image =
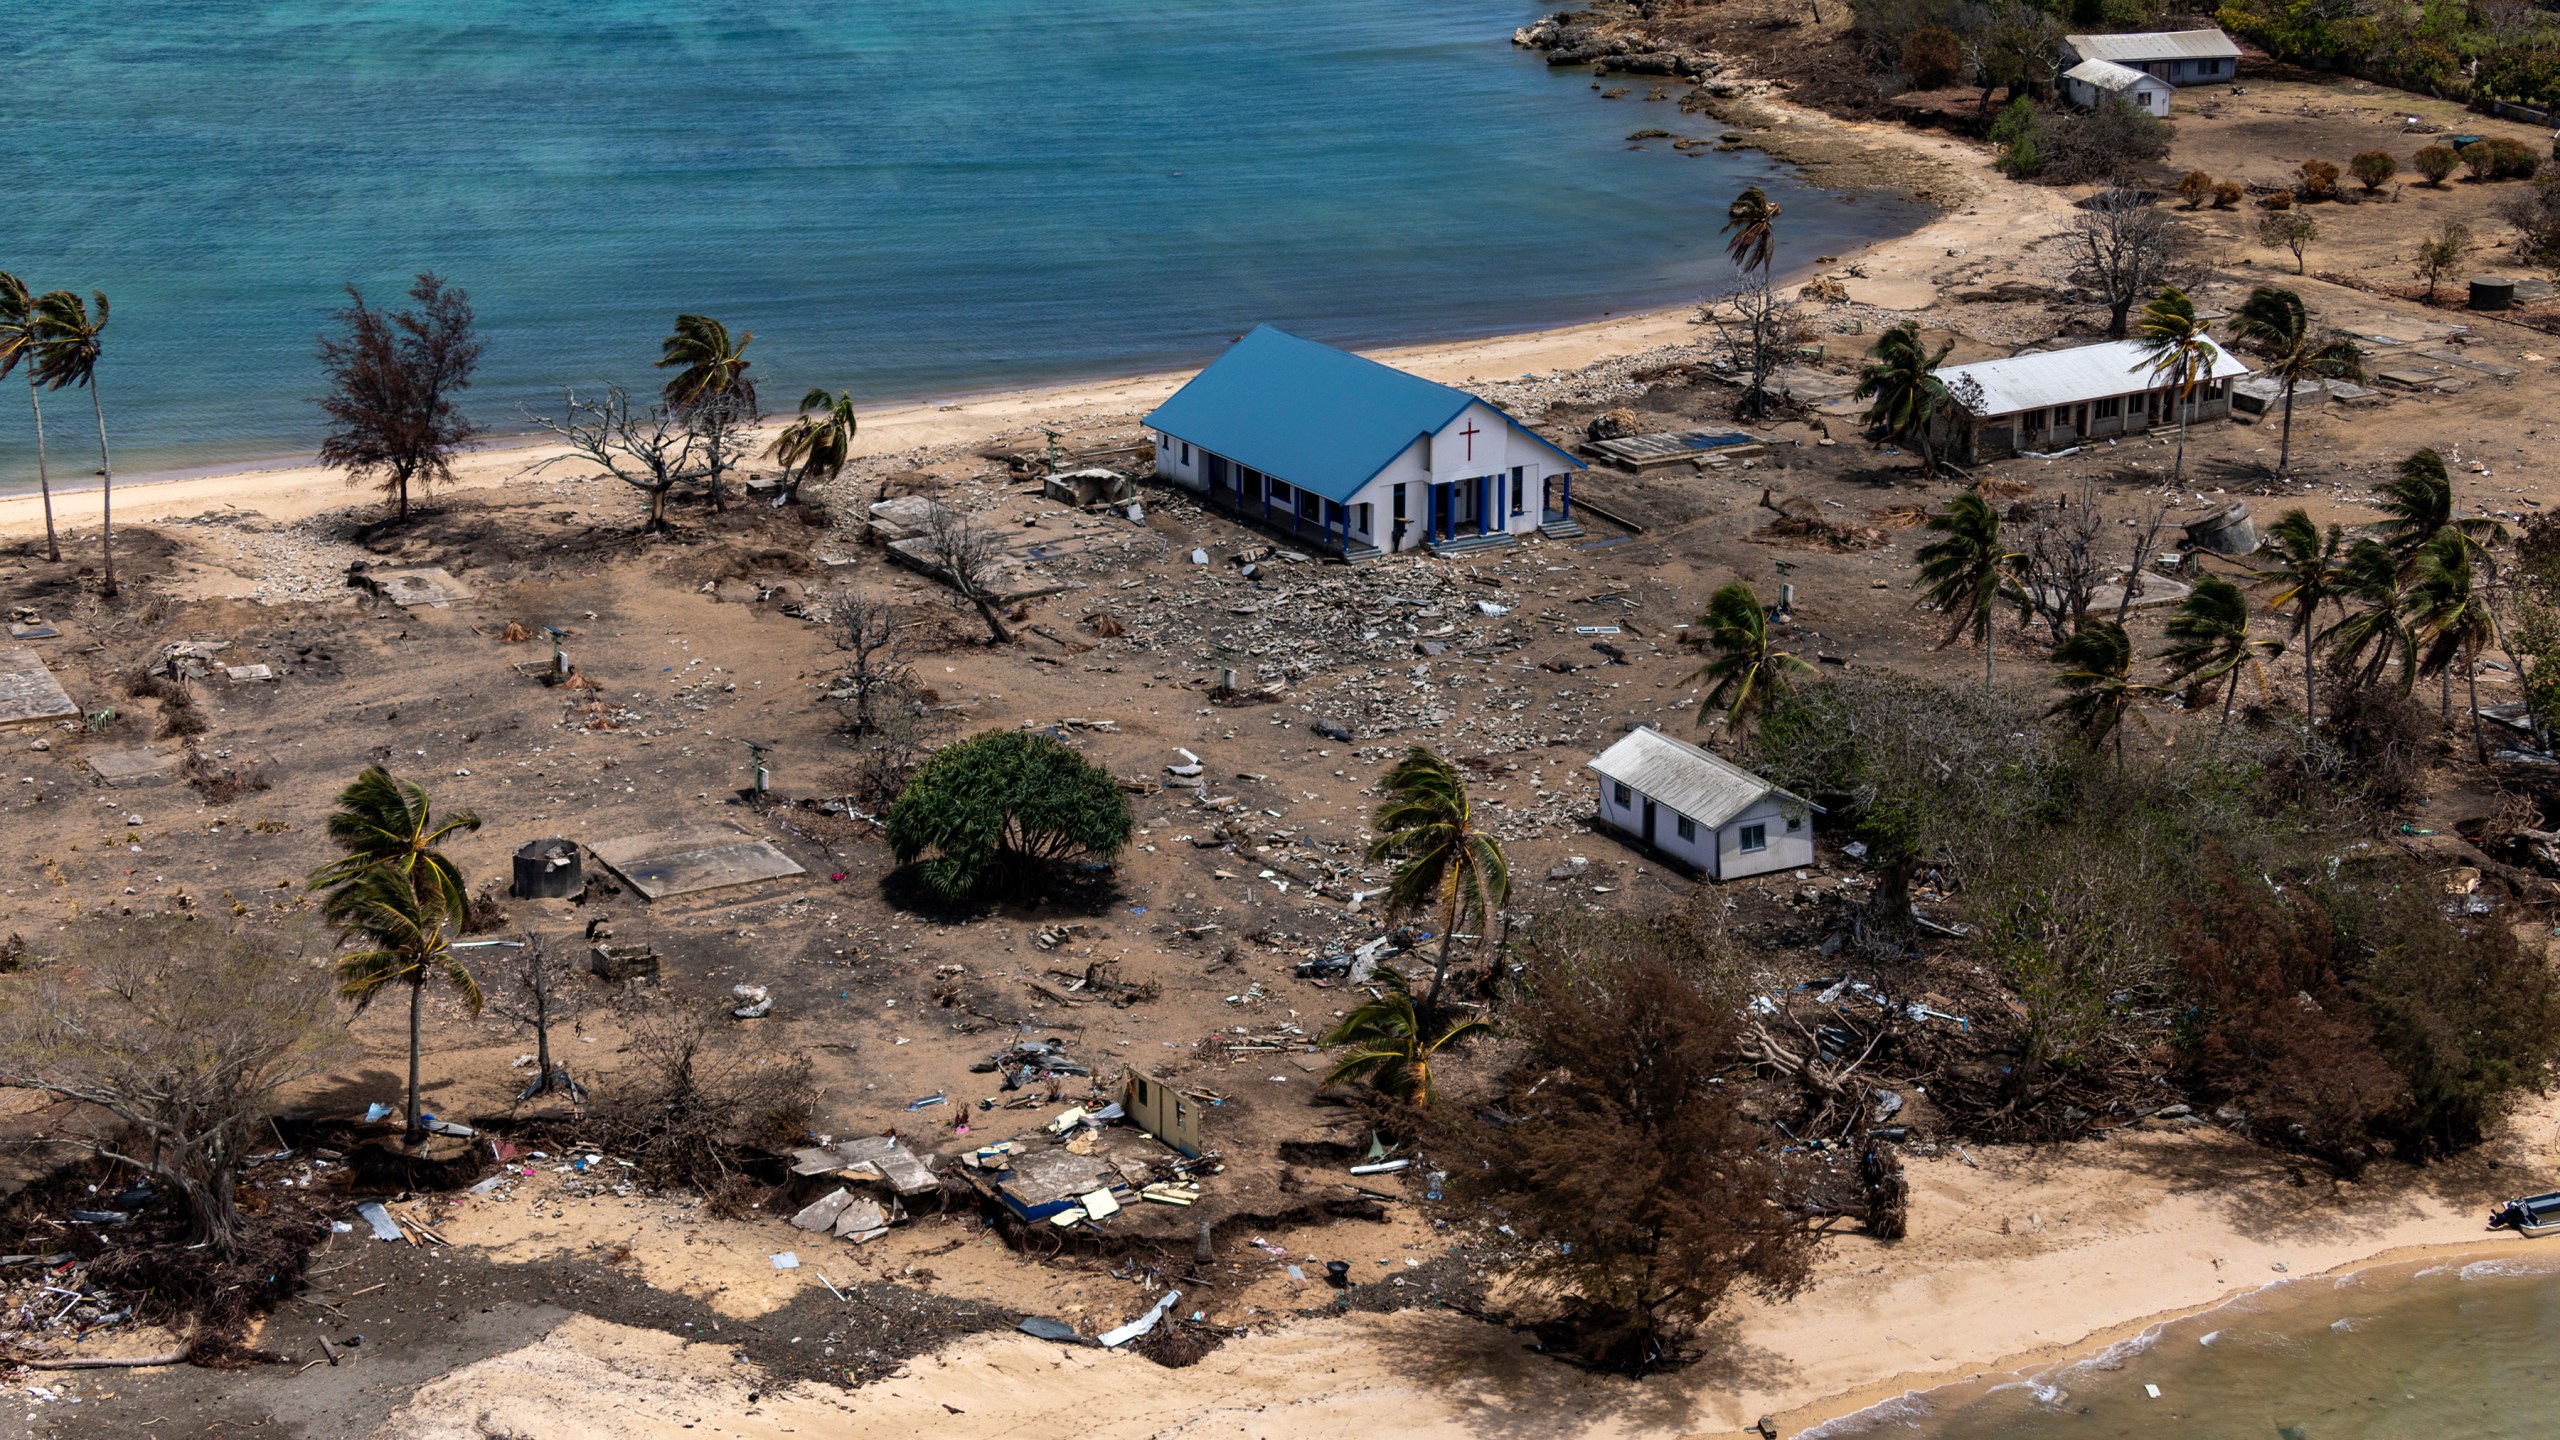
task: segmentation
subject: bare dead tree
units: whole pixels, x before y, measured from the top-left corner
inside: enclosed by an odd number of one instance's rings
[[[1005,627],[991,591],[1007,557],[1002,535],[980,517],[937,502],[929,510],[923,534],[927,555],[963,601],[974,608],[988,628],[993,645],[1010,644],[1012,637]]]
[[[586,1096],[585,1087],[573,1078],[567,1068],[554,1061],[550,1041],[553,1028],[564,1023],[574,1026],[584,1007],[581,992],[575,987],[558,989],[559,967],[549,959],[540,936],[528,931],[522,934],[518,959],[505,987],[490,996],[489,1010],[531,1031],[535,1038],[537,1075],[516,1097],[517,1104],[545,1094],[560,1094],[582,1103]]]
[[[844,656],[840,690],[850,707],[851,734],[869,735],[876,727],[888,691],[909,686],[910,676],[901,652],[900,635],[905,619],[903,608],[892,602],[866,596],[849,589],[839,590],[829,606],[828,636]]]
[[[582,460],[648,496],[647,533],[666,533],[671,527],[665,515],[668,497],[678,486],[701,481],[707,472],[696,437],[661,400],[635,411],[627,390],[614,384],[601,395],[583,398],[573,389],[564,393],[565,416],[556,420],[527,410],[529,420],[565,441],[572,453],[541,462],[536,469],[567,460]]]
[[[2101,494],[2095,485],[2083,484],[2076,491],[2059,496],[2053,505],[2039,508],[2033,520],[2024,528],[2024,551],[2028,571],[2024,592],[2029,610],[2047,625],[2056,644],[2086,623],[2087,611],[2105,570],[2099,553],[2106,520]]]
[[[2133,522],[2135,538],[2127,564],[2115,619],[2121,626],[2134,599],[2141,593],[2147,567],[2159,552],[2161,539],[2170,522],[2167,502],[2155,500],[2147,514],[2139,521]]]
[[[762,418],[753,387],[744,385],[704,393],[677,412],[701,457],[707,497],[715,511],[726,507],[726,476],[752,448],[752,431]]]
[[[486,344],[474,331],[474,314],[466,292],[429,272],[418,275],[408,294],[417,308],[387,312],[369,307],[357,286],[347,285],[348,305],[333,316],[345,333],[320,336],[316,350],[330,389],[318,402],[332,425],[318,451],[322,466],[346,470],[350,485],[372,478],[397,505],[398,519],[408,519],[411,489],[452,481],[451,461],[480,432],[456,404],[455,393],[467,388]]]
[[[241,1237],[235,1184],[248,1157],[262,1145],[281,1090],[325,1071],[345,1032],[332,1021],[334,993],[329,970],[302,946],[277,934],[236,931],[214,921],[169,915],[88,921],[52,944],[50,957],[0,991],[0,1089],[24,1091],[103,1112],[50,1139],[132,1167],[178,1196],[198,1237],[224,1259],[237,1253]]]
[[[2160,289],[2176,247],[2172,224],[2143,194],[2120,180],[2081,206],[2065,238],[2079,274],[2102,295],[2110,311],[2109,334],[2118,340],[2126,336],[2130,309]]]
[[[1775,400],[1769,384],[1789,348],[1803,339],[1797,304],[1783,297],[1763,272],[1747,272],[1743,279],[1704,308],[1705,317],[1717,328],[1723,362],[1744,376],[1744,389],[1736,411],[1742,417],[1755,418],[1766,414]]]

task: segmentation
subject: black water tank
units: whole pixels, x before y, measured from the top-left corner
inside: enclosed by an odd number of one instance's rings
[[[513,894],[519,898],[574,898],[583,891],[582,861],[578,845],[568,839],[552,838],[532,842],[516,851],[513,860]]]
[[[2474,311],[2504,311],[2512,308],[2515,297],[2515,284],[2513,280],[2498,278],[2483,278],[2470,281],[2468,308]]]

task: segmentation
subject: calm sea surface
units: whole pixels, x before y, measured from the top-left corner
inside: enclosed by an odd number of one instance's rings
[[[2560,1253],[2519,1244],[2517,1259],[2418,1270],[2400,1269],[2288,1284],[2161,1330],[2088,1362],[1984,1387],[1916,1395],[1814,1431],[1801,1439],[2062,1440],[2160,1436],[2196,1440],[2483,1440],[2560,1436]]]
[[[770,402],[822,383],[873,403],[1197,363],[1263,319],[1341,344],[1446,338],[1532,327],[1693,298],[1729,277],[1713,235],[1723,206],[1743,183],[1768,185],[1786,207],[1781,265],[1918,223],[1915,207],[1808,192],[1756,155],[1689,157],[1625,139],[1644,126],[1712,137],[1721,127],[1635,93],[1613,104],[1506,43],[1539,6],[1495,0],[926,0],[731,6],[602,0],[17,0],[0,50],[0,265],[40,288],[104,289],[114,303],[101,379],[123,471],[217,464],[305,451],[317,438],[312,338],[350,280],[381,301],[428,267],[471,290],[492,343],[471,409],[501,430],[567,382],[649,384],[656,343],[678,310],[705,310],[757,335],[750,354]],[[15,378],[0,396],[0,491],[33,484],[24,396]],[[83,469],[87,405],[68,395],[47,410],[58,458]]]

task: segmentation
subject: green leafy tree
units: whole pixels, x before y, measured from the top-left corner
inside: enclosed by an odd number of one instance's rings
[[[1383,967],[1376,976],[1377,990],[1373,997],[1352,1010],[1319,1042],[1327,1047],[1346,1048],[1324,1080],[1326,1086],[1361,1079],[1380,1093],[1425,1108],[1433,1103],[1431,1069],[1440,1052],[1458,1040],[1493,1028],[1483,1019],[1463,1018],[1440,1026],[1426,1020],[1402,973]]]
[[[2069,693],[2047,712],[2068,719],[2092,748],[2106,743],[2112,737],[2121,764],[2124,720],[2142,721],[2137,705],[2143,696],[2161,692],[2134,679],[2134,647],[2122,624],[2101,620],[2084,625],[2056,646],[2051,657],[2060,668],[2053,683]]]
[[[2024,555],[2006,546],[1998,516],[1977,492],[1966,491],[1952,498],[1945,509],[1927,519],[1927,529],[1939,536],[1918,551],[1918,576],[1925,601],[1948,617],[1948,626],[1935,648],[1944,648],[1970,629],[1984,648],[1986,690],[1994,680],[1994,634],[1999,605],[2016,599],[2024,581]]]
[[[2345,539],[2341,527],[2332,523],[2324,532],[2300,508],[2286,512],[2268,529],[2264,554],[2271,562],[2251,584],[2266,595],[2266,608],[2289,617],[2287,642],[2301,649],[2306,689],[2306,733],[2318,729],[2316,624],[2321,607],[2338,600]]]
[[[91,394],[101,456],[102,554],[102,593],[111,597],[118,593],[114,561],[112,517],[112,472],[102,400],[95,372],[102,355],[102,335],[109,318],[109,299],[101,292],[92,292],[93,307],[71,291],[52,291],[31,302],[31,323],[35,356],[31,377],[47,389],[84,388]]]
[[[2242,672],[2254,673],[2262,693],[2266,687],[2260,657],[2282,652],[2282,641],[2258,639],[2251,633],[2249,604],[2241,589],[2229,580],[2210,574],[2201,577],[2164,628],[2170,643],[2161,654],[2174,680],[2200,687],[2227,681],[2220,723],[2227,728]]]
[[[1396,862],[1384,904],[1390,915],[1431,911],[1442,927],[1431,987],[1420,1010],[1425,1018],[1436,1020],[1457,932],[1471,920],[1481,926],[1511,898],[1507,860],[1500,842],[1477,823],[1463,777],[1451,763],[1423,746],[1410,748],[1381,781],[1384,797],[1373,823],[1377,834],[1366,855],[1370,863]]]
[[[1714,657],[1689,677],[1689,681],[1711,683],[1707,706],[1726,706],[1727,723],[1746,729],[1745,719],[1763,709],[1775,695],[1782,693],[1792,673],[1812,673],[1812,665],[1776,645],[1766,610],[1750,586],[1736,581],[1715,591],[1705,614],[1682,636],[1682,644],[1714,651]]]
[[[948,899],[1030,893],[1053,866],[1080,861],[1110,861],[1127,845],[1134,827],[1127,800],[1111,774],[1053,736],[1024,731],[988,731],[947,747],[925,761],[891,808],[884,827],[892,853],[901,865],[924,861],[919,876],[928,889]]]
[[[800,403],[801,414],[779,435],[769,452],[786,466],[785,498],[796,497],[801,487],[811,480],[831,481],[839,476],[850,459],[858,422],[850,392],[830,393],[821,388],[809,390]]]
[[[389,985],[408,986],[408,1055],[405,1142],[413,1147],[426,1137],[420,1078],[423,997],[429,982],[440,979],[452,986],[474,1016],[480,1011],[484,997],[476,979],[452,948],[453,919],[434,895],[423,894],[392,868],[379,865],[365,870],[333,896],[327,914],[347,934],[368,946],[339,958],[340,991],[354,1000],[361,1012]]]
[[[1935,422],[1950,399],[1945,384],[1933,373],[1952,351],[1952,341],[1930,352],[1915,322],[1906,321],[1884,331],[1870,351],[1870,361],[1862,370],[1855,398],[1871,402],[1865,418],[1870,427],[1897,441],[1913,445],[1921,454],[1923,478],[1936,474]]]
[[[2452,670],[2458,665],[2465,675],[2478,759],[2487,763],[2485,735],[2478,716],[2477,665],[2480,652],[2497,640],[2497,630],[2484,589],[2478,583],[2472,544],[2458,531],[2448,526],[2418,551],[2404,598],[2413,632],[2419,637],[2418,674],[2437,674],[2442,682],[2442,716],[2449,724]]]
[[[1774,226],[1781,209],[1758,186],[1746,187],[1729,206],[1727,220],[1720,233],[1727,237],[1727,254],[1737,268],[1747,271],[1757,269],[1766,275],[1772,265],[1774,249]]]
[[[2283,385],[2283,406],[2278,473],[2289,473],[2295,387],[2308,380],[2327,378],[2355,380],[2363,379],[2362,351],[2343,335],[2315,333],[2300,295],[2289,289],[2263,286],[2254,289],[2234,317],[2234,338],[2259,348],[2267,358],[2262,373]]]
[[[2175,286],[2165,288],[2143,311],[2136,336],[2150,363],[2150,373],[2155,382],[2170,387],[2179,422],[2173,481],[2183,483],[2184,457],[2192,397],[2198,385],[2211,376],[2221,352],[2198,319],[2191,299]]]
[[[336,906],[370,871],[385,870],[400,878],[426,904],[445,913],[458,931],[469,911],[464,872],[440,847],[455,835],[480,829],[481,818],[469,810],[439,818],[422,786],[395,778],[380,765],[367,767],[338,797],[338,807],[327,820],[327,834],[345,854],[312,872],[310,884],[333,892],[329,905]]]
[[[2416,275],[2426,283],[2426,299],[2433,304],[2443,278],[2460,270],[2475,242],[2470,229],[2460,221],[2448,217],[2439,220],[2437,229],[2419,245],[2413,256],[2413,267]]]
[[[38,335],[34,325],[33,299],[26,285],[15,275],[0,270],[0,379],[25,362],[33,417],[48,560],[59,563],[61,557],[50,497],[49,471],[43,430],[40,392],[35,361]]]

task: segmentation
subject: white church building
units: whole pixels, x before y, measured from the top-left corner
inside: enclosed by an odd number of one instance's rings
[[[1571,515],[1571,476],[1583,464],[1481,398],[1263,324],[1253,330],[1143,421],[1155,437],[1157,474],[1230,512],[1316,549],[1354,560],[1424,547],[1443,552],[1506,544],[1533,530],[1560,537],[1582,533]]]

